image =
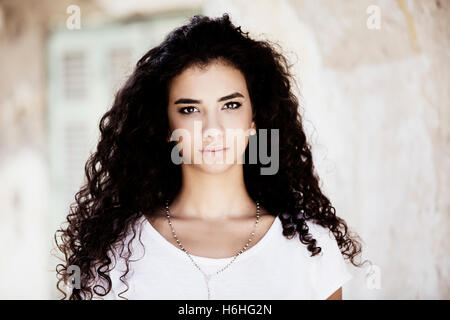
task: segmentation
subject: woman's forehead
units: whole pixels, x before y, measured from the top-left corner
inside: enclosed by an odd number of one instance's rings
[[[169,88],[169,98],[171,102],[176,100],[185,98],[202,100],[205,99],[216,99],[222,97],[231,93],[238,92],[242,94],[245,99],[248,95],[245,78],[239,70],[229,66],[221,64],[212,64],[203,68],[195,67],[191,67],[185,70],[173,79]]]

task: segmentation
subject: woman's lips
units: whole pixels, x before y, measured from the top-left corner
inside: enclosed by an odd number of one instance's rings
[[[202,150],[199,151],[203,153],[209,153],[207,152],[212,153],[218,152],[222,151],[227,150],[230,148],[226,148],[222,147],[223,148],[206,149]]]

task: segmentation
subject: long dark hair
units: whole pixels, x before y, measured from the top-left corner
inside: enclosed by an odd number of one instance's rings
[[[279,129],[279,171],[273,175],[260,175],[261,164],[243,164],[245,183],[251,198],[259,200],[269,213],[280,216],[283,226],[283,235],[291,238],[297,233],[302,244],[307,246],[313,257],[321,251],[309,231],[306,221],[311,220],[332,231],[343,256],[356,266],[355,257],[361,253],[361,244],[356,233],[351,235],[344,220],[336,216],[335,209],[319,187],[319,179],[314,171],[311,149],[304,132],[297,98],[292,92],[291,66],[285,57],[275,49],[275,44],[269,41],[256,41],[231,22],[227,13],[215,19],[200,15],[192,16],[188,24],[175,29],[167,35],[162,43],[148,51],[137,63],[134,71],[116,95],[112,107],[101,118],[99,126],[101,134],[96,150],[89,158],[85,166],[85,183],[75,196],[75,203],[71,204],[67,220],[67,228],[56,230],[55,241],[58,248],[65,255],[65,264],[58,264],[56,268],[58,278],[57,289],[67,297],[66,293],[60,289],[61,282],[67,283],[70,275],[67,271],[70,265],[79,266],[81,273],[80,289],[73,288],[69,299],[91,299],[94,293],[102,297],[110,291],[112,283],[107,270],[112,261],[108,253],[118,243],[123,242],[128,230],[132,230],[134,239],[136,231],[133,225],[143,214],[177,194],[181,185],[181,166],[173,164],[169,155],[174,144],[165,142],[169,131],[167,114],[168,94],[168,82],[189,66],[204,66],[217,59],[228,62],[244,74],[253,108],[257,128]],[[106,287],[92,284],[96,277],[107,282]],[[124,257],[127,271],[121,276],[121,282],[129,270],[129,255]],[[57,233],[61,233],[61,245],[57,240]]]

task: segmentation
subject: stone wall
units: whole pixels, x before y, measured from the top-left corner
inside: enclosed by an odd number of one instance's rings
[[[448,234],[450,230],[449,170],[450,74],[450,3],[446,1],[328,1],[324,0],[258,1],[257,7],[253,1],[238,0],[230,1],[211,0],[207,2],[205,13],[216,16],[227,10],[236,24],[242,24],[251,35],[277,41],[295,65],[304,116],[313,148],[317,170],[322,181],[323,188],[334,204],[337,212],[364,241],[363,257],[372,261],[377,267],[373,276],[380,275],[381,287],[366,284],[366,273],[370,270],[351,268],[357,278],[343,287],[343,299],[411,299],[450,298],[450,266]],[[373,10],[379,11],[380,29],[373,29],[375,15]]]

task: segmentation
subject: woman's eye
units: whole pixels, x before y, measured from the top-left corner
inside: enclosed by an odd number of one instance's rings
[[[184,107],[179,109],[179,112],[183,114],[188,114],[192,113],[194,109],[196,109],[195,107],[191,106],[187,107]]]
[[[190,114],[196,112],[198,112],[196,108],[192,106],[187,106],[189,107],[184,107],[179,109],[179,112],[182,114]],[[225,109],[231,109],[231,110],[239,108],[241,105],[241,103],[237,102],[230,102],[226,104],[225,105]]]
[[[240,107],[241,105],[241,103],[237,102],[230,102],[226,104],[225,105],[225,106],[232,105],[234,105],[234,107],[226,108],[227,109],[236,109]]]

